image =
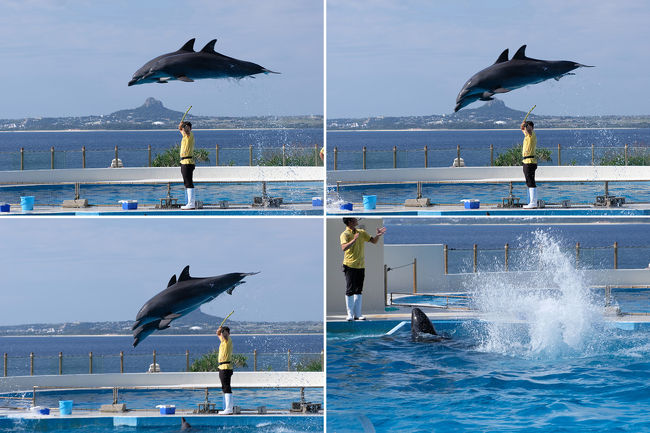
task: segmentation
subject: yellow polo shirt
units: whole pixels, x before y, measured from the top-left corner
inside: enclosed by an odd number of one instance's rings
[[[536,135],[534,129],[530,135],[526,135],[523,142],[522,153],[522,158],[528,156],[533,156],[533,158],[529,158],[523,159],[523,163],[528,164],[537,164],[537,160],[535,156],[537,140]]]
[[[365,243],[370,241],[371,237],[364,229],[357,229],[359,236],[356,241],[351,247],[344,251],[344,257],[343,264],[351,268],[355,268],[360,269],[365,267]],[[355,233],[348,227],[340,236],[340,241],[341,245],[348,243],[354,238]]]
[[[195,142],[194,137],[192,132],[188,135],[184,135],[181,142],[180,155],[181,159],[180,164],[195,164],[193,157],[194,147]],[[183,157],[191,157],[188,159],[183,159]]]
[[[224,369],[233,369],[232,358],[233,345],[232,344],[232,337],[229,337],[227,341],[225,341],[219,337],[221,342],[219,346],[219,352],[218,361],[220,362],[230,361],[230,364],[220,364],[218,367],[220,370]]]

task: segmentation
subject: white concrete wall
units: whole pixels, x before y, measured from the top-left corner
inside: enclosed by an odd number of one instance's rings
[[[345,278],[341,269],[343,258],[343,252],[340,245],[340,235],[345,229],[342,218],[327,218],[326,227],[326,241],[327,315],[338,315],[346,313],[345,302]],[[365,250],[365,264],[366,268],[363,295],[363,313],[384,313],[383,269],[384,259],[384,241],[382,236],[377,244],[366,243]],[[377,228],[383,226],[383,220],[378,218],[360,218],[360,226],[373,236],[376,234]]]
[[[347,182],[366,182],[383,183],[416,182],[420,181],[431,182],[466,183],[487,183],[524,182],[522,167],[462,167],[383,169],[359,170],[332,170],[327,172],[327,184],[334,184],[338,181]],[[551,166],[541,165],[536,172],[536,180],[541,182],[616,181],[650,181],[650,171],[647,167],[639,166]]]
[[[411,262],[415,256],[418,260],[417,270],[418,292],[465,291],[470,290],[476,283],[476,279],[487,273],[450,274],[445,276],[444,271],[443,245],[427,244],[423,245],[384,245],[384,255],[385,263],[390,267],[398,266]],[[599,270],[576,270],[584,275],[586,284],[593,286],[610,285],[650,285],[650,269],[603,269]],[[509,272],[491,272],[490,275],[498,277],[499,281],[527,281],[527,287],[548,287],[548,279],[539,278],[540,273],[532,271],[513,271]],[[412,266],[388,272],[388,292],[407,293],[412,292]]]
[[[179,167],[172,167],[146,168],[96,168],[74,169],[36,170],[12,171],[0,171],[0,184],[49,184],[72,183],[100,183],[104,182],[119,183],[175,182],[182,183],[182,176]],[[194,182],[239,182],[280,181],[323,181],[325,174],[324,167],[265,167],[258,166],[252,167],[230,166],[208,167],[201,166],[196,168],[194,175]]]
[[[384,248],[384,256],[385,264],[391,268],[398,267],[413,262],[413,259],[417,259],[417,283],[418,291],[425,292],[429,292],[440,291],[441,285],[444,274],[443,249],[443,245],[439,244],[424,244],[420,245],[386,245]],[[388,271],[388,288],[394,292],[408,293],[413,290],[413,265]]]
[[[0,393],[20,391],[32,391],[34,386],[45,387],[77,388],[147,387],[172,388],[204,387],[221,388],[221,383],[217,372],[193,373],[126,373],[63,375],[20,376],[0,378]],[[232,379],[232,388],[276,388],[323,387],[325,382],[324,372],[234,372]]]

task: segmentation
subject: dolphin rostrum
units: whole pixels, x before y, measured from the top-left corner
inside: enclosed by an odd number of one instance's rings
[[[486,101],[492,100],[493,94],[504,93],[532,84],[536,84],[552,78],[557,80],[566,75],[574,75],[569,72],[580,67],[593,67],[570,61],[553,61],[539,60],[526,57],[525,53],[526,45],[522,45],[512,58],[508,61],[508,49],[504,50],[494,64],[482,70],[474,75],[467,81],[458,95],[456,101],[455,112],[477,100]]]
[[[169,328],[172,321],[181,317],[196,309],[201,305],[212,300],[224,292],[231,294],[235,287],[244,283],[243,278],[260,272],[242,273],[230,273],[212,277],[198,278],[190,276],[188,264],[182,271],[178,279],[173,275],[165,289],[147,301],[137,314],[136,320],[132,327],[134,339],[133,346],[136,347],[142,340],[155,331]]]
[[[214,51],[216,39],[212,40],[199,52],[195,52],[193,46],[196,39],[192,38],[179,49],[179,50],[156,57],[137,70],[127,86],[149,83],[166,83],[172,80],[177,80],[189,82],[199,79],[214,78],[234,78],[239,79],[244,77],[262,73],[276,73],[254,63],[240,60],[223,55]]]

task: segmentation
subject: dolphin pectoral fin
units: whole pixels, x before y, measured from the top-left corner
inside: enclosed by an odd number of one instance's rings
[[[510,89],[502,88],[503,87],[493,90],[494,95],[495,94],[504,93],[510,92]]]
[[[160,84],[164,84],[168,83],[169,78],[165,77],[166,78],[160,78],[155,82]]]
[[[169,320],[169,321],[182,317],[182,314],[175,313],[171,313],[165,316],[161,319],[166,321]]]
[[[160,321],[157,328],[158,330],[162,330],[166,329],[170,327],[170,324],[173,319],[164,319]]]
[[[177,79],[184,82],[194,82],[194,80],[193,80],[188,77],[184,75],[179,75],[181,76],[176,76]]]
[[[232,295],[233,291],[235,287],[232,287],[226,290],[226,292],[227,294]]]

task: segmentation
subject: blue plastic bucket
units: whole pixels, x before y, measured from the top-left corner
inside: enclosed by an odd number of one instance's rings
[[[73,400],[62,400],[64,401],[59,401],[59,409],[60,415],[70,415],[72,414]]]
[[[353,204],[348,202],[347,202],[340,205],[340,210],[345,210],[352,211],[353,209]]]
[[[29,211],[33,210],[34,202],[34,196],[21,196],[21,205],[22,211]]]
[[[322,197],[312,197],[312,206],[317,207],[323,206],[323,202],[321,198]]]
[[[10,212],[10,204],[5,203],[5,204],[0,205],[0,212]]]
[[[372,210],[376,208],[377,195],[364,195],[363,198],[363,204],[364,210]]]

